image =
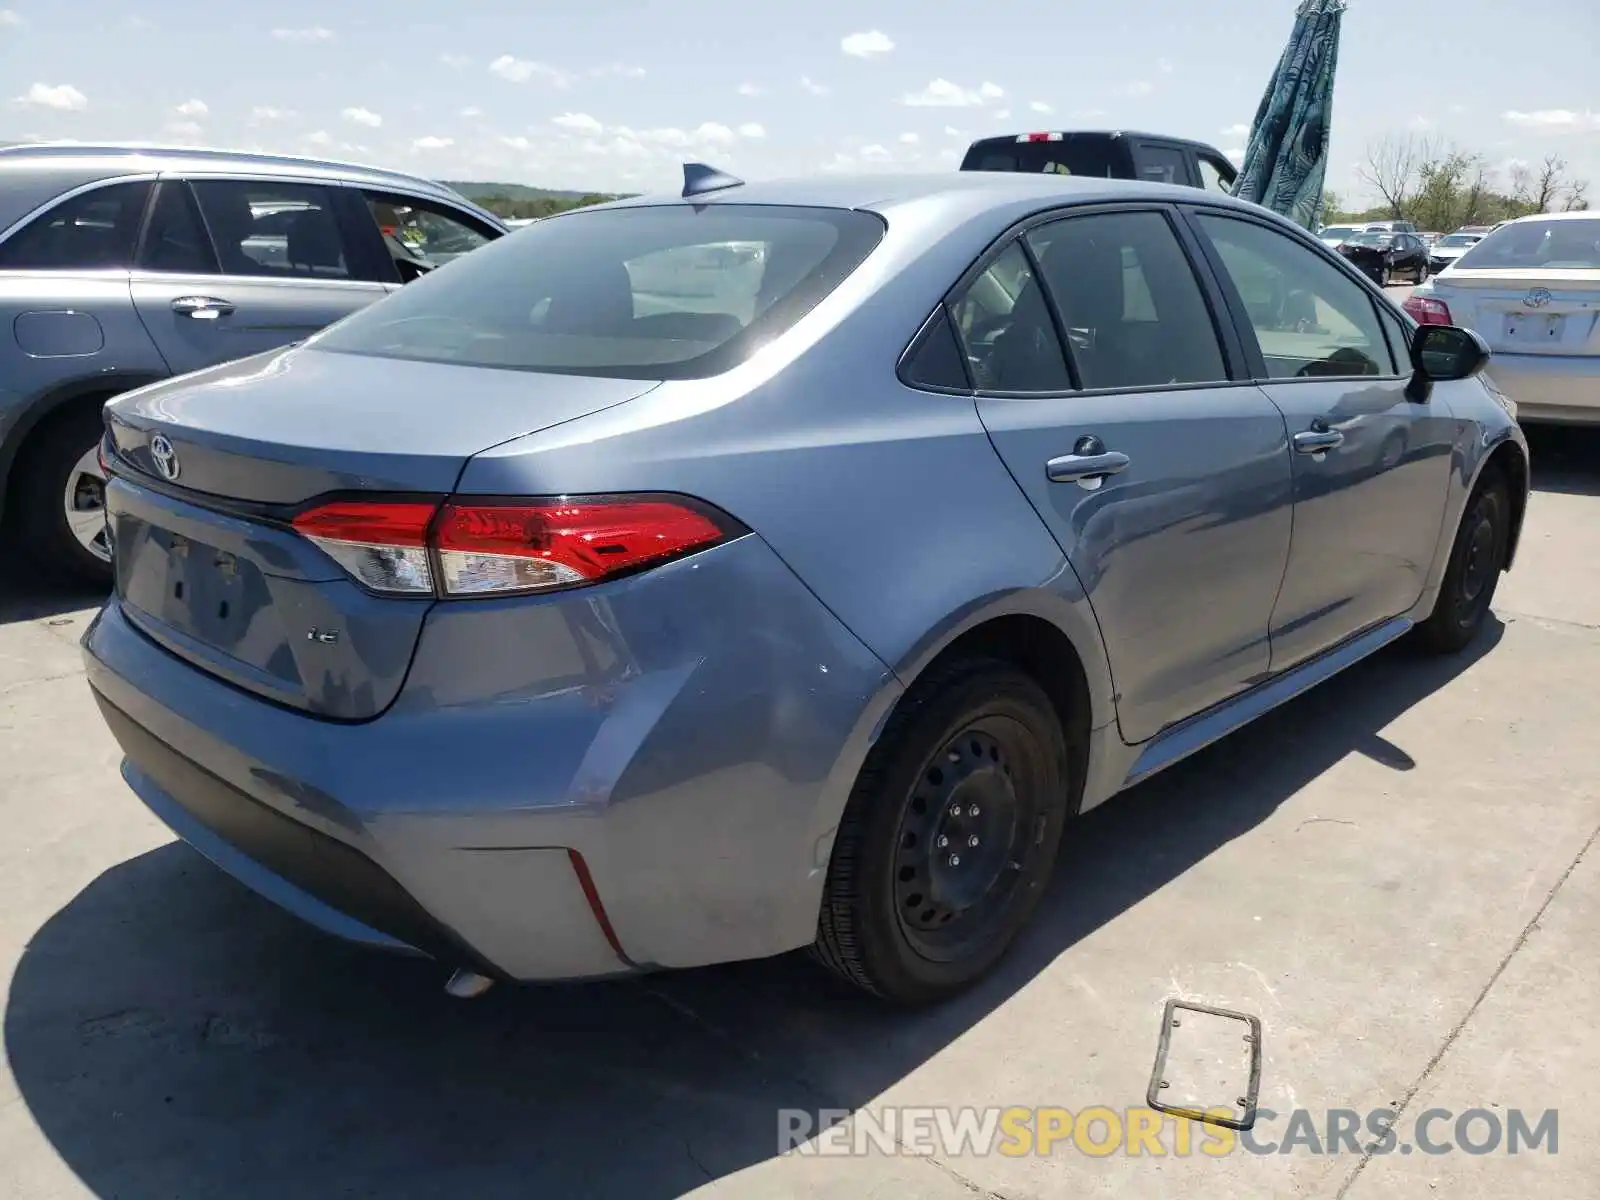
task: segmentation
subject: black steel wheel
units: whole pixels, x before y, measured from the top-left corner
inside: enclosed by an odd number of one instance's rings
[[[1509,539],[1511,513],[1509,488],[1503,476],[1491,467],[1491,473],[1482,478],[1467,505],[1458,529],[1434,610],[1417,631],[1424,647],[1437,653],[1455,653],[1474,641],[1486,619],[1504,566]]]
[[[1060,714],[1034,680],[1005,663],[968,659],[936,670],[903,699],[861,772],[836,837],[814,951],[819,960],[843,978],[881,997],[903,1004],[930,1003],[967,987],[995,964],[1032,913],[1054,863],[1065,818],[1077,799],[1077,767]]]

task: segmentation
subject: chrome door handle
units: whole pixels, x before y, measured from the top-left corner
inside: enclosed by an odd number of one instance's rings
[[[1122,452],[1109,451],[1093,454],[1074,454],[1062,456],[1049,460],[1046,465],[1047,476],[1051,482],[1079,482],[1103,478],[1121,472],[1130,465],[1130,458]]]
[[[232,314],[236,308],[231,302],[213,297],[201,296],[185,296],[174,299],[171,303],[172,310],[177,314],[199,320],[213,320]]]
[[[1341,445],[1344,439],[1343,433],[1337,430],[1323,429],[1315,429],[1298,433],[1293,436],[1293,445],[1296,452],[1303,454],[1319,454]]]

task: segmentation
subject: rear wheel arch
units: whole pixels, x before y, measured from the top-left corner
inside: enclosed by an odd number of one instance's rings
[[[16,467],[31,441],[45,431],[55,422],[92,406],[100,406],[122,393],[160,381],[164,376],[151,373],[105,373],[59,385],[40,395],[29,405],[0,448],[0,518],[4,517],[17,477]]]

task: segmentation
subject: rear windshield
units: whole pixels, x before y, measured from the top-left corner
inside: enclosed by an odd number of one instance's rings
[[[858,267],[883,236],[884,223],[871,213],[838,209],[713,204],[599,209],[570,213],[539,222],[456,260],[328,329],[312,343],[328,351],[534,371],[646,379],[701,378],[730,369],[760,345],[785,332]]]
[[[1457,269],[1502,270],[1553,269],[1600,269],[1600,216],[1573,219],[1521,221],[1501,227],[1486,236],[1457,260]]]
[[[980,142],[971,146],[960,168],[966,171],[991,171],[1062,174],[1106,178],[1119,177],[1127,173],[1117,169],[1108,138],[1074,138],[1070,136],[1058,142]]]

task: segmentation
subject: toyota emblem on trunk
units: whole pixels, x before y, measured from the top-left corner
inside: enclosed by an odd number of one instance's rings
[[[156,433],[149,442],[149,450],[156,469],[161,476],[168,480],[174,480],[179,476],[180,466],[176,453],[169,439],[164,434]]]
[[[1541,287],[1535,287],[1528,292],[1524,300],[1525,305],[1530,308],[1538,308],[1546,305],[1552,300],[1552,294],[1548,289]]]

